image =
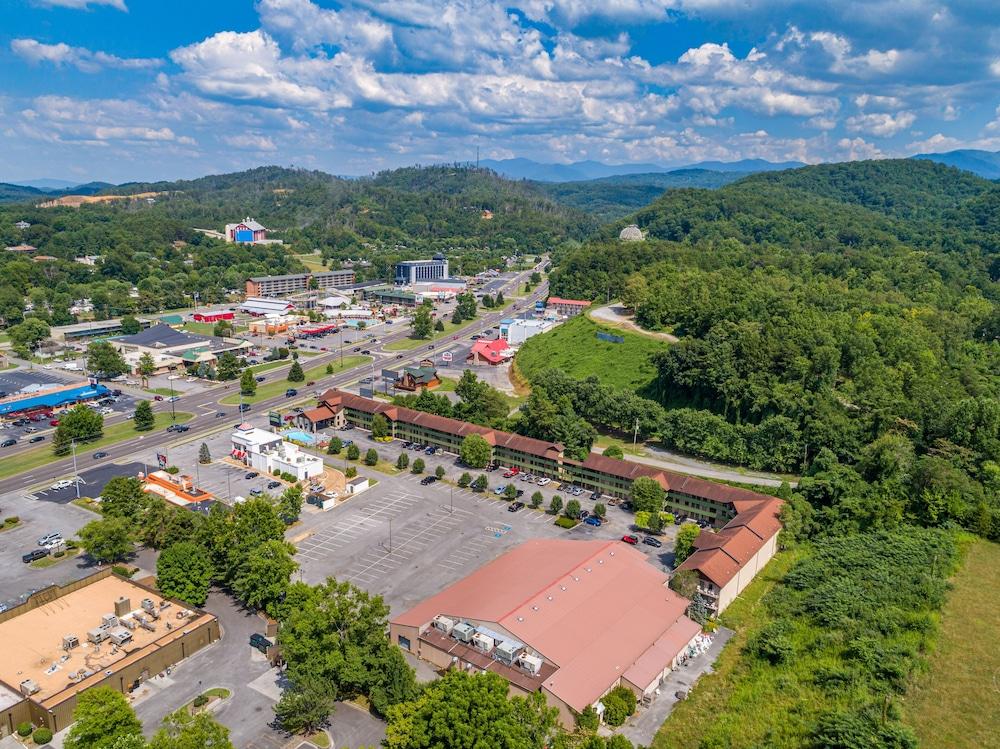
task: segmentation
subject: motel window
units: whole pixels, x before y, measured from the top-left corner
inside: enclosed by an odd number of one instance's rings
[[[411,648],[410,640],[402,635],[398,635],[398,643],[400,647],[406,649],[408,652]]]

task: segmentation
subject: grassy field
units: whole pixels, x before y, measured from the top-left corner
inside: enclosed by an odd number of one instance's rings
[[[15,460],[0,461],[0,478],[5,478],[34,469],[58,459],[53,454],[51,440],[48,444],[20,453]],[[104,434],[100,439],[78,446],[78,457],[135,436],[149,432],[136,432],[131,419],[104,428]],[[155,413],[155,425],[153,431],[164,428],[170,423],[170,410]],[[186,412],[176,412],[176,423],[187,422],[194,415]]]
[[[214,334],[215,323],[199,322],[191,322],[187,322],[182,325],[182,329],[188,332],[201,335],[206,335],[210,336]]]
[[[667,344],[639,335],[600,326],[585,316],[580,315],[543,334],[532,337],[523,344],[516,358],[519,370],[529,381],[546,368],[557,367],[578,380],[595,374],[603,383],[619,388],[640,391],[650,386],[655,376],[655,369],[649,359],[652,354],[664,349]],[[602,331],[621,336],[625,341],[619,344],[597,339],[596,334]]]
[[[292,359],[285,359],[283,360],[279,360],[271,361],[249,366],[248,368],[255,373],[258,373],[278,368],[284,365],[290,365]]]
[[[1000,632],[1000,550],[999,544],[978,540],[968,548],[963,566],[953,579],[953,589],[943,611],[937,649],[930,657],[930,670],[915,681],[905,701],[905,720],[914,728],[924,749],[973,749],[998,745],[1000,732],[1000,655],[995,643]]]
[[[145,391],[155,395],[161,395],[165,397],[169,397],[173,395],[177,395],[182,394],[181,391],[173,390],[169,388],[161,387],[155,388],[147,388]]]
[[[387,351],[406,351],[450,337],[460,325],[455,325],[450,322],[450,319],[444,319],[444,332],[432,331],[432,338],[426,339],[404,338],[385,345],[384,349]]]
[[[713,673],[702,676],[692,688],[687,699],[677,704],[654,738],[651,749],[699,749],[701,738],[714,722],[716,717],[736,695],[738,678],[744,666],[741,652],[750,631],[756,631],[770,620],[762,602],[763,597],[776,585],[799,558],[799,552],[787,551],[778,554],[726,610],[722,618],[723,623],[737,632],[723,650],[714,666]]]
[[[305,382],[316,381],[315,387],[323,387],[322,380],[327,377],[326,365],[320,365],[304,370],[305,381],[300,383],[291,383],[284,379],[258,385],[255,395],[241,397],[243,402],[251,404],[280,395],[290,388],[299,389],[305,387]],[[333,363],[333,374],[351,368],[371,360],[371,357],[355,355],[345,357],[342,365],[338,362]],[[222,399],[221,403],[228,405],[236,405],[241,402],[241,398],[238,391],[238,383],[234,383],[235,392]]]
[[[294,255],[295,258],[301,262],[312,272],[321,272],[327,270],[322,261],[322,256],[318,254],[306,254],[304,255]]]

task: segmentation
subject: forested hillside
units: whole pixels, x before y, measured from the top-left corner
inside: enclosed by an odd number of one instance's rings
[[[802,492],[827,525],[875,525],[904,517],[937,524],[950,519],[991,537],[1000,536],[1000,238],[996,210],[1000,186],[927,162],[901,161],[816,167],[748,178],[718,190],[674,190],[628,219],[602,230],[600,239],[560,255],[552,279],[552,294],[591,299],[622,298],[646,328],[670,330],[682,339],[655,356],[656,378],[642,393],[661,397],[642,426],[672,447],[703,456],[752,466],[806,471]],[[650,238],[639,244],[611,240],[624,222],[637,222]]]
[[[264,167],[241,172],[186,181],[119,185],[101,192],[107,195],[156,194],[152,204],[143,199],[72,207],[40,208],[33,202],[0,206],[0,241],[6,246],[26,243],[56,260],[39,262],[11,253],[0,253],[0,268],[7,281],[0,290],[0,317],[5,327],[22,321],[25,299],[33,303],[32,314],[56,325],[75,321],[68,309],[74,299],[92,298],[100,316],[187,306],[196,291],[204,303],[224,300],[227,289],[242,289],[247,276],[305,271],[295,255],[320,250],[332,267],[347,257],[372,261],[361,273],[374,278],[387,278],[396,260],[419,257],[433,251],[446,251],[458,271],[472,273],[503,262],[501,256],[542,251],[569,239],[581,240],[597,223],[580,212],[563,208],[525,184],[504,180],[489,171],[455,167],[409,168],[356,180],[344,180],[321,172]],[[249,215],[264,223],[287,247],[234,246],[196,232],[194,228],[218,230]],[[95,267],[76,263],[73,257],[100,256]],[[23,232],[14,226],[21,219],[32,225]],[[128,295],[133,284],[138,288],[138,297]]]
[[[686,187],[717,188],[743,178],[746,173],[713,171],[704,169],[682,169],[669,172],[622,175],[591,180],[553,183],[549,182],[538,182],[532,183],[537,190],[547,195],[560,204],[583,211],[604,222],[613,221],[651,203],[667,190]]]

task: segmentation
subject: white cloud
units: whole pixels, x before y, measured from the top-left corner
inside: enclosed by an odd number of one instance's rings
[[[885,158],[885,154],[875,145],[870,143],[859,137],[851,139],[845,138],[839,140],[837,143],[841,156],[848,160],[873,159]]]
[[[226,144],[236,148],[254,151],[260,151],[273,152],[278,148],[270,137],[257,134],[247,133],[238,135],[224,136],[222,139]]]
[[[115,55],[99,51],[94,51],[81,47],[73,47],[64,43],[48,44],[29,38],[18,38],[11,41],[11,48],[14,53],[31,63],[50,63],[56,65],[71,65],[85,73],[96,73],[108,67],[134,70],[158,67],[163,64],[163,60],[152,58],[121,58]]]
[[[995,76],[1000,77],[1000,57],[991,63],[989,67],[991,73]]]
[[[85,9],[89,10],[91,5],[96,6],[108,6],[124,12],[128,10],[124,0],[36,0],[40,5],[48,7],[60,7],[72,9]]]
[[[881,137],[890,137],[910,127],[916,121],[916,116],[913,112],[902,111],[895,114],[883,113],[872,113],[856,115],[848,118],[845,123],[848,130],[852,132],[862,132]]]

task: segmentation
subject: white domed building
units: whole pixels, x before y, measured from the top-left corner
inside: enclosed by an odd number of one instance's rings
[[[637,225],[631,224],[622,229],[619,235],[619,239],[622,241],[644,241],[644,235]]]

